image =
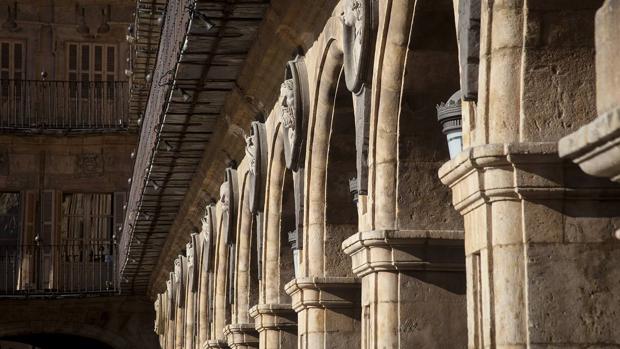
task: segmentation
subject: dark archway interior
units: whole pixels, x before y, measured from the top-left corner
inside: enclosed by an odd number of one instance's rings
[[[295,195],[293,179],[293,172],[286,170],[285,172],[282,191],[282,203],[280,229],[280,294],[283,300],[290,301],[290,296],[283,290],[286,283],[295,278],[294,265],[294,258],[293,251],[291,247],[291,242],[289,242],[289,232],[295,231],[296,222],[295,211]]]
[[[344,74],[341,72],[336,93],[330,131],[326,179],[325,236],[326,274],[330,276],[352,276],[351,267],[351,258],[342,251],[341,246],[342,241],[357,232],[358,224],[358,215],[355,201],[350,189],[350,180],[356,177],[355,119],[352,95],[347,89],[344,80]]]
[[[0,344],[0,349],[23,349],[27,348],[38,349],[115,349],[110,346],[96,340],[79,336],[60,334],[34,334],[30,335],[5,337],[0,338],[0,341],[6,341],[5,344]],[[8,344],[10,342],[15,344]]]

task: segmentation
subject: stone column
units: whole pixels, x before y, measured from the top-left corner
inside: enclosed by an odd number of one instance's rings
[[[255,329],[259,332],[260,338],[259,348],[272,348],[277,349],[292,348],[296,348],[297,342],[297,314],[292,308],[290,304],[260,304],[250,308],[250,315],[255,321]]]
[[[286,292],[291,295],[293,309],[298,313],[299,329],[298,348],[306,349],[323,348],[341,348],[353,345],[357,346],[359,342],[359,316],[360,282],[358,278],[352,277],[301,277],[294,279],[285,286]]]
[[[465,315],[465,305],[463,301],[465,270],[462,231],[404,230],[397,231],[382,230],[357,233],[343,242],[343,250],[352,257],[353,270],[362,280],[362,316],[364,320],[362,348],[445,348],[458,346],[460,342],[465,340],[467,331],[464,321],[460,321],[459,316]]]
[[[563,346],[567,343],[577,346],[596,346],[602,343],[618,345],[620,340],[616,325],[620,319],[620,275],[616,272],[620,257],[620,242],[612,240],[612,229],[620,223],[616,217],[620,209],[620,188],[586,175],[573,165],[558,158],[555,142],[483,145],[465,151],[440,169],[440,178],[452,189],[454,206],[465,218],[465,248],[467,268],[469,348],[521,348]]]

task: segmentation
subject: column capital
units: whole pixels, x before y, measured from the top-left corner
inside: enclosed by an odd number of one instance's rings
[[[279,330],[296,331],[297,327],[297,315],[290,304],[258,304],[249,309],[249,314],[255,321],[254,327],[259,333],[268,330]]]
[[[308,308],[352,308],[358,306],[361,289],[360,279],[356,277],[300,277],[292,280],[285,285],[285,292],[292,297],[292,307],[297,313]]]
[[[456,157],[443,165],[439,170],[440,180],[452,189],[454,206],[461,214],[465,214],[486,203],[497,201],[546,200],[563,199],[620,199],[620,188],[615,187],[608,182],[586,175],[573,164],[558,157],[557,143],[541,142],[527,142],[523,143],[491,144],[478,146],[464,150]]]
[[[343,251],[352,257],[352,270],[359,278],[374,272],[383,271],[417,270],[436,271],[464,271],[463,236],[463,232],[455,230],[375,230],[364,232],[359,232],[346,239],[342,244]]]
[[[209,340],[203,345],[203,349],[229,349],[228,343],[224,340],[216,339],[218,340]]]
[[[254,347],[258,347],[259,342],[258,333],[256,329],[254,324],[245,323],[243,324],[229,324],[224,327],[223,332],[227,339],[228,346],[232,349],[239,348]]]

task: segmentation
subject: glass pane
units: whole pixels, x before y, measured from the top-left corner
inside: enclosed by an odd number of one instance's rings
[[[106,71],[114,73],[115,71],[115,48],[111,46],[110,45],[107,49],[107,64]]]
[[[22,69],[22,44],[18,43],[17,42],[14,46],[14,67],[17,71]]]
[[[2,42],[0,52],[1,50],[0,59],[0,66],[3,68],[8,69],[9,67],[9,44],[7,43],[3,43]]]
[[[103,50],[102,46],[98,46],[95,46],[95,50],[94,54],[95,64],[94,70],[96,71],[100,71],[102,70]]]
[[[0,193],[0,239],[4,241],[2,242],[13,241],[17,242],[19,235],[21,226],[20,225],[20,193]]]
[[[90,68],[90,64],[89,66],[90,60],[90,47],[87,45],[83,45],[81,49],[81,69],[82,71],[89,70]]]
[[[69,49],[69,69],[72,70],[77,70],[77,45],[74,44],[70,44]]]

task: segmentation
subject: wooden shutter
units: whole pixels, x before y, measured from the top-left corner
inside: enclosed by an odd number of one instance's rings
[[[42,288],[54,288],[54,272],[58,267],[59,263],[56,259],[55,252],[55,247],[59,238],[58,234],[60,222],[60,207],[61,203],[60,192],[53,190],[46,190],[41,193],[41,232],[39,238],[40,262],[40,272],[39,279]]]
[[[34,251],[33,246],[36,233],[37,192],[38,191],[25,191],[22,195],[23,199],[23,224],[22,222],[23,231],[20,237],[20,245],[21,247],[19,265],[19,272],[17,286],[18,290],[27,290],[35,287],[34,276]]]

